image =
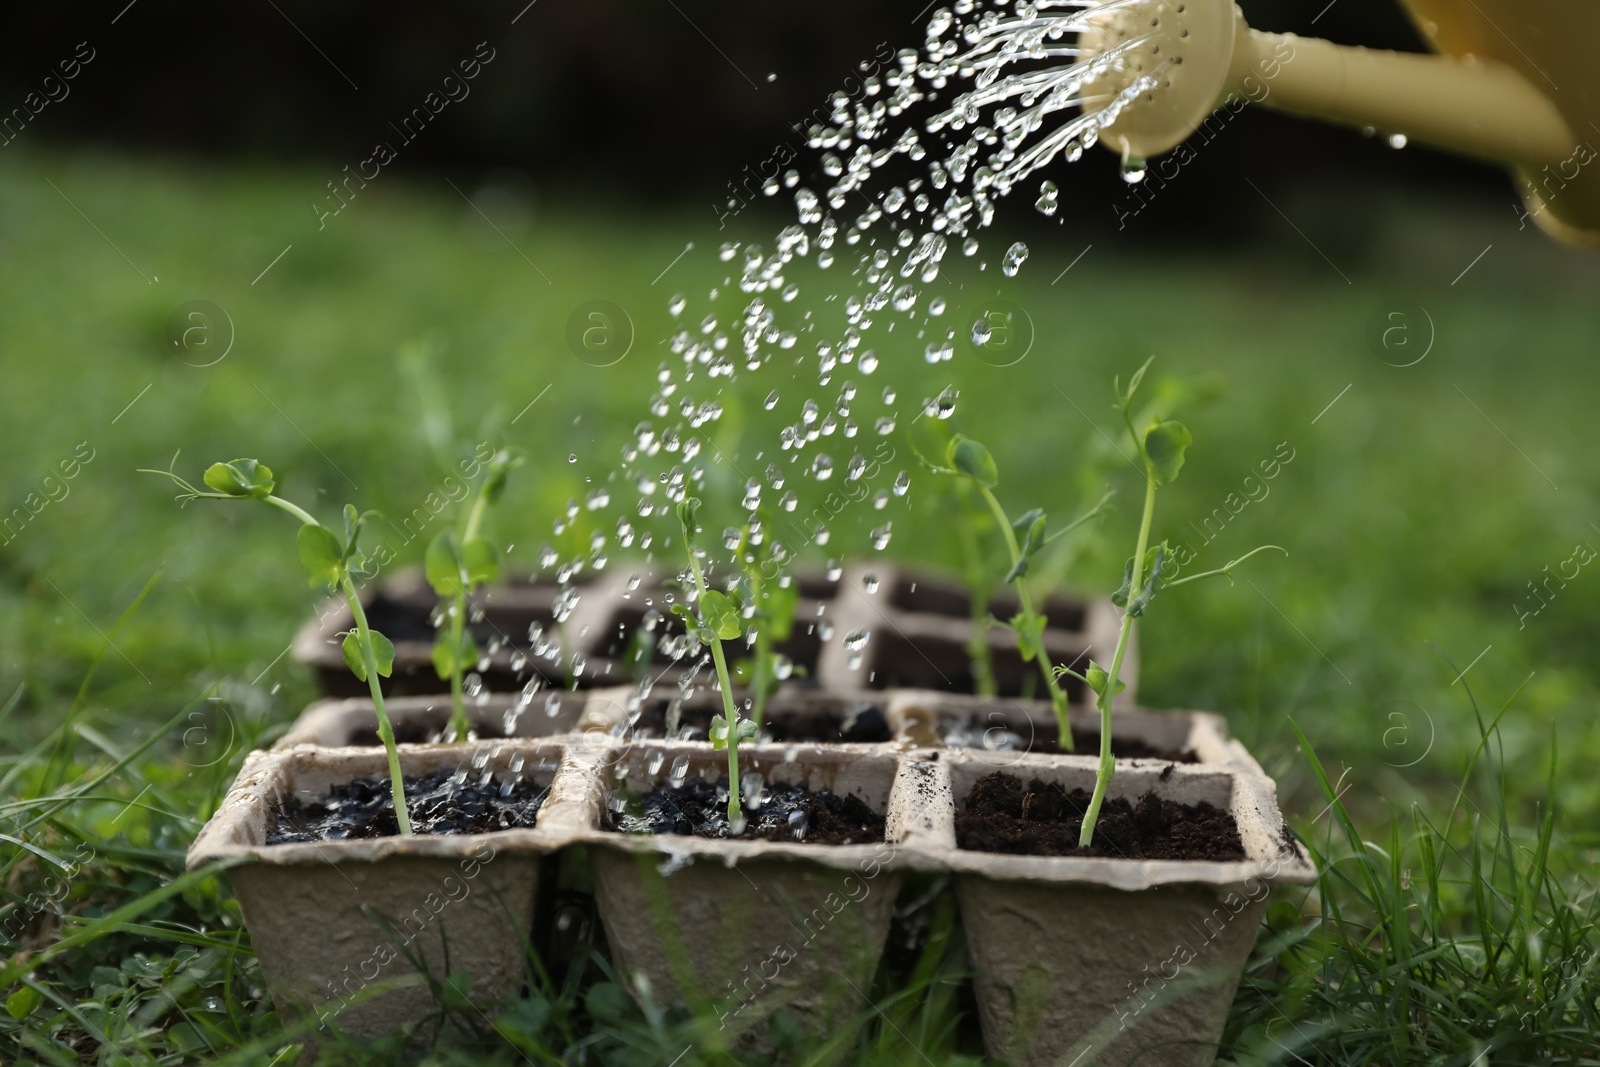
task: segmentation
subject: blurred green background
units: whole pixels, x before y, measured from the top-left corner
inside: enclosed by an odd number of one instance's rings
[[[881,512],[854,506],[808,558],[871,554],[866,529],[891,519],[890,557],[951,568],[960,561],[936,480],[917,471],[903,435],[927,398],[950,386],[960,394],[948,425],[988,442],[1000,463],[1006,505],[1069,515],[1110,476],[1119,511],[1079,546],[1067,583],[1109,590],[1130,547],[1139,494],[1130,467],[1107,457],[1112,379],[1151,356],[1196,439],[1183,478],[1161,497],[1157,533],[1201,546],[1194,528],[1275,453],[1294,457],[1200,554],[1208,567],[1269,541],[1291,553],[1252,561],[1240,582],[1199,585],[1161,599],[1143,627],[1142,697],[1148,704],[1218,709],[1275,774],[1291,810],[1319,808],[1299,767],[1286,717],[1293,716],[1355,787],[1346,800],[1376,814],[1381,799],[1442,805],[1477,737],[1468,687],[1490,717],[1531,676],[1502,728],[1515,794],[1527,806],[1542,798],[1552,757],[1565,832],[1589,839],[1600,788],[1585,768],[1600,754],[1593,659],[1600,580],[1588,566],[1535,601],[1530,593],[1584,545],[1600,546],[1592,407],[1600,329],[1593,302],[1600,260],[1555,245],[1486,200],[1417,191],[1337,195],[1308,188],[1276,202],[1286,215],[1346,234],[1325,244],[1286,224],[1243,251],[1146,250],[1137,239],[1042,242],[1016,279],[956,263],[935,288],[958,310],[998,296],[1026,309],[1036,335],[1025,359],[990,367],[962,345],[951,362],[929,365],[912,337],[877,344],[882,365],[817,387],[812,367],[771,368],[718,387],[727,415],[707,430],[730,464],[753,471],[779,455],[775,429],[812,396],[827,410],[847,377],[860,388],[864,447],[885,386],[896,392],[895,469],[913,471],[913,490]],[[419,505],[446,471],[426,428],[447,415],[455,439],[505,442],[529,455],[494,523],[517,569],[532,572],[544,543],[569,551],[631,511],[638,494],[607,479],[648,405],[671,331],[670,296],[689,293],[691,319],[730,270],[715,254],[720,240],[767,242],[784,219],[749,211],[720,235],[695,216],[573,196],[532,210],[440,176],[387,176],[320,231],[303,206],[325,178],[316,166],[247,167],[13,148],[0,192],[0,380],[5,383],[0,499],[10,513],[82,444],[94,458],[0,550],[0,688],[23,695],[7,726],[17,747],[52,730],[106,631],[155,570],[165,575],[105,662],[88,702],[90,720],[112,736],[135,737],[226,676],[231,714],[284,725],[313,694],[307,677],[280,655],[314,603],[293,557],[291,522],[261,508],[174,504],[164,481],[134,470],[177,463],[192,479],[213,459],[255,455],[276,470],[283,493],[330,520],[346,500],[400,517]],[[625,309],[637,333],[630,354],[609,368],[582,362],[567,345],[568,318],[597,298]],[[222,319],[207,350],[174,347],[169,319],[194,300],[213,301],[231,324],[232,346],[214,366]],[[551,529],[568,504],[607,484],[613,501],[558,537]],[[436,392],[406,374],[400,352],[418,343],[435,351]],[[1374,320],[1405,321],[1413,347],[1386,349],[1372,338]],[[810,275],[780,318],[798,320],[823,290]],[[726,285],[713,310],[728,317],[748,299]],[[788,485],[816,499],[835,484],[791,477]],[[772,388],[782,400],[770,417],[759,404]],[[242,755],[228,751],[213,789]],[[613,542],[609,567],[631,566]],[[716,460],[713,477],[743,481]]]

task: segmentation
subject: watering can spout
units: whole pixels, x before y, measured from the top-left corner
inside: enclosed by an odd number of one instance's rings
[[[1441,54],[1410,54],[1341,46],[1322,40],[1250,29],[1233,0],[1106,0],[1079,42],[1085,56],[1101,58],[1084,93],[1089,104],[1121,101],[1116,119],[1102,130],[1101,142],[1127,157],[1152,158],[1174,149],[1202,127],[1222,101],[1242,100],[1294,114],[1362,127],[1509,164],[1517,174],[1529,217],[1562,240],[1600,247],[1600,170],[1594,145],[1600,138],[1600,68],[1591,53],[1600,36],[1600,4],[1563,0],[1406,0],[1422,32]]]

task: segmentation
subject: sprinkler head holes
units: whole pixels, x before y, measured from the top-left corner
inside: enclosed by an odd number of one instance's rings
[[[1127,167],[1138,167],[1143,159],[1169,151],[1188,138],[1217,104],[1228,86],[1236,33],[1245,31],[1243,20],[1233,0],[1143,0],[1133,3],[1109,1],[1103,11],[1092,15],[1078,42],[1084,59],[1105,55],[1110,59],[1084,83],[1085,110],[1109,105],[1141,79],[1149,78],[1150,89],[1126,102],[1114,121],[1104,127],[1099,140],[1122,155]]]

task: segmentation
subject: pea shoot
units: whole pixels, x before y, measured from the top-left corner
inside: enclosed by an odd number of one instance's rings
[[[1123,583],[1111,598],[1123,610],[1118,638],[1109,669],[1093,661],[1085,674],[1057,665],[1055,673],[1079,678],[1095,695],[1101,720],[1100,751],[1095,786],[1080,832],[1079,847],[1088,847],[1116,764],[1112,754],[1112,703],[1116,694],[1126,688],[1119,675],[1135,620],[1144,614],[1156,593],[1207,578],[1231,575],[1232,570],[1256,554],[1270,550],[1289,553],[1279,546],[1267,545],[1255,549],[1217,569],[1183,577],[1172,577],[1173,556],[1166,542],[1150,547],[1157,488],[1177,480],[1194,436],[1184,424],[1155,416],[1142,433],[1135,428],[1132,410],[1133,399],[1151,363],[1150,359],[1134,374],[1126,391],[1115,381],[1117,400],[1113,407],[1119,413],[1136,448],[1145,476],[1145,496],[1134,554],[1126,563]]]
[[[313,589],[342,594],[351,612],[356,628],[341,634],[344,660],[356,678],[369,683],[378,723],[378,735],[386,750],[397,822],[401,835],[412,834],[394,733],[386,709],[379,678],[391,675],[395,650],[389,639],[369,626],[354,581],[376,577],[380,565],[357,545],[362,528],[370,513],[361,513],[349,503],[343,509],[343,536],[317,522],[306,510],[273,493],[276,485],[271,470],[254,459],[239,459],[211,464],[202,478],[209,491],[199,489],[170,469],[139,471],[165,476],[177,485],[180,506],[199,499],[231,501],[259,500],[290,514],[301,522],[297,535],[297,553]]]

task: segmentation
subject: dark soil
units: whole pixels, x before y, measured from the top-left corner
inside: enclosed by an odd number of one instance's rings
[[[886,820],[855,796],[839,796],[826,790],[813,792],[801,786],[775,783],[766,786],[765,799],[757,809],[745,802],[746,825],[739,838],[832,845],[883,842]],[[616,832],[640,834],[681,834],[709,838],[730,838],[727,816],[728,779],[724,777],[715,783],[702,779],[687,781],[682,786],[658,785],[642,798],[632,798],[622,812],[606,810],[605,828]]]
[[[477,773],[460,782],[460,771],[443,771],[404,783],[407,805],[414,833],[447,835],[474,834],[512,828],[532,828],[548,788],[526,777],[480,783]],[[279,809],[275,828],[269,833],[267,844],[374,838],[399,834],[389,779],[360,779],[335,787],[325,799],[304,805],[295,798]]]
[[[1146,793],[1135,805],[1123,798],[1104,801],[1090,848],[1077,847],[1083,817],[1092,795],[1082,788],[1066,792],[1062,787],[1033,778],[1026,786],[1016,777],[997,771],[978,780],[955,819],[957,843],[961,849],[1027,855],[1100,857],[1142,859],[1236,861],[1246,857],[1233,815],[1209,804],[1183,805]]]
[[[883,708],[866,704],[855,707],[837,708],[800,707],[792,710],[768,706],[761,736],[775,743],[841,743],[884,743],[893,739]],[[711,716],[722,713],[719,703],[713,712],[708,706],[687,705],[681,708],[675,740],[707,741]],[[644,739],[666,736],[668,702],[660,702],[645,708],[633,728],[633,735]]]

